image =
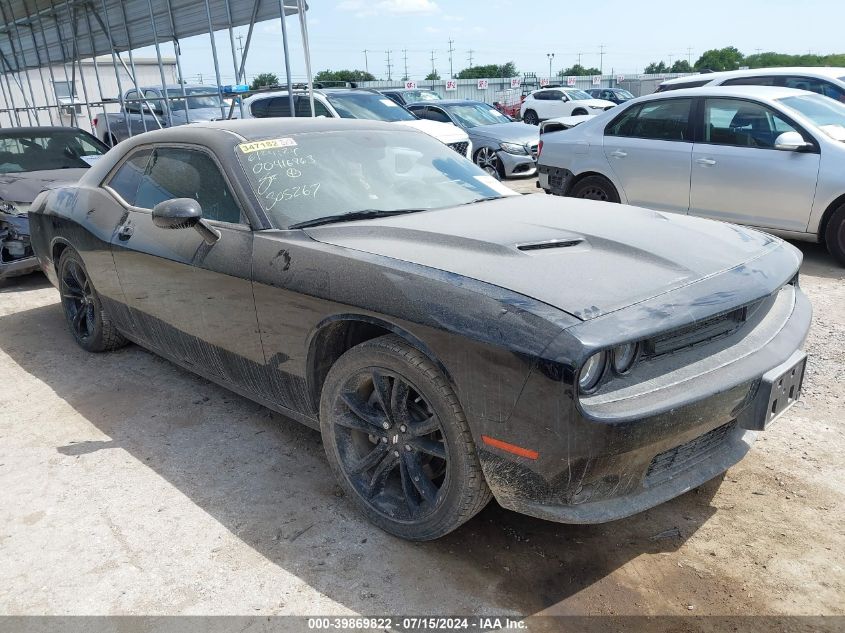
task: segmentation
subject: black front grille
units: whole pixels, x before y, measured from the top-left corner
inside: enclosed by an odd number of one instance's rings
[[[686,443],[659,454],[653,458],[646,474],[646,483],[653,483],[657,480],[661,480],[697,462],[719,448],[726,440],[736,425],[736,420],[714,429]]]
[[[452,143],[448,144],[448,148],[449,147],[461,155],[466,156],[468,146],[468,142],[458,142],[456,143]]]
[[[731,334],[745,322],[750,314],[757,307],[754,303],[720,315],[715,316],[692,325],[674,330],[646,341],[644,345],[644,352],[647,357],[654,357],[691,347],[701,343],[709,342]]]

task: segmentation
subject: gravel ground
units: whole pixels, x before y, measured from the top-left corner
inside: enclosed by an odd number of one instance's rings
[[[9,281],[0,290],[0,366],[5,384],[0,404],[0,614],[426,614],[451,613],[548,614],[845,614],[845,441],[842,424],[845,414],[845,275],[818,245],[799,245],[805,254],[801,283],[815,306],[814,324],[807,345],[810,358],[803,399],[761,437],[747,457],[723,477],[638,516],[600,526],[563,526],[510,513],[493,503],[460,530],[435,543],[413,544],[397,540],[370,526],[336,490],[317,433],[186,372],[133,345],[111,354],[91,355],[79,350],[65,330],[56,292],[39,274]],[[534,192],[533,179],[515,183],[515,188]]]

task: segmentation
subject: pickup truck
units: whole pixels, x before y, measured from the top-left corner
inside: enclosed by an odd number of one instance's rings
[[[110,147],[127,138],[148,131],[194,122],[204,122],[224,118],[228,115],[229,107],[222,102],[215,86],[201,85],[184,85],[184,93],[187,97],[183,96],[183,87],[178,85],[168,85],[166,91],[166,97],[161,87],[143,87],[126,91],[124,95],[124,109],[117,113],[98,113],[92,121],[93,134]]]

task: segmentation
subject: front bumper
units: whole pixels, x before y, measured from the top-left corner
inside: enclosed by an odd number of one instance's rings
[[[33,256],[23,258],[0,263],[0,279],[4,279],[27,274],[40,270],[40,267],[37,258]]]
[[[572,397],[571,385],[557,385],[568,396],[547,403],[548,385],[543,384],[548,367],[532,372],[514,413],[531,417],[544,427],[536,433],[527,430],[531,425],[512,420],[509,429],[499,429],[506,439],[521,437],[515,429],[521,426],[524,447],[540,447],[537,460],[506,454],[484,445],[478,451],[488,483],[501,506],[540,518],[567,523],[601,523],[626,517],[667,501],[715,477],[740,460],[748,451],[759,429],[768,421],[759,419],[771,402],[772,382],[804,359],[800,348],[809,329],[812,311],[808,301],[796,286],[792,308],[782,326],[770,340],[707,375],[658,391],[586,408]]]
[[[536,161],[529,155],[519,155],[511,154],[502,150],[498,150],[497,155],[502,165],[504,178],[520,176],[532,176],[537,172]]]

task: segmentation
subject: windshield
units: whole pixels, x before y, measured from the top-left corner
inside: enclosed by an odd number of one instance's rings
[[[69,130],[34,133],[11,132],[0,134],[0,173],[16,173],[32,171],[77,168],[87,168],[109,149],[93,137],[81,131]]]
[[[827,97],[819,95],[803,95],[782,98],[777,101],[808,119],[827,135],[837,140],[845,140],[845,105]]]
[[[507,123],[511,121],[510,119],[489,105],[482,103],[469,103],[471,104],[450,105],[445,107],[451,115],[459,121],[463,127],[468,128],[494,124]]]
[[[385,96],[368,92],[350,92],[327,95],[328,100],[342,118],[363,119],[386,121],[390,122],[416,120],[415,116]]]
[[[208,88],[186,88],[187,101],[189,109],[219,108],[221,104],[221,100],[216,91],[213,91]],[[182,88],[171,89],[166,90],[169,101],[172,111],[185,111],[185,100],[182,95]]]
[[[234,150],[255,196],[276,227],[282,228],[323,217],[368,210],[393,211],[408,209],[434,209],[464,204],[474,200],[516,194],[464,158],[432,137],[412,130],[391,131],[351,130],[301,133],[285,137],[241,144]]]
[[[419,101],[441,100],[441,96],[436,92],[428,90],[408,90],[403,92],[404,97],[406,102],[411,103]]]
[[[564,90],[565,94],[572,100],[580,100],[593,99],[590,95],[583,91],[579,90]]]
[[[620,89],[615,90],[616,97],[627,100],[635,98],[634,95],[626,90]]]

